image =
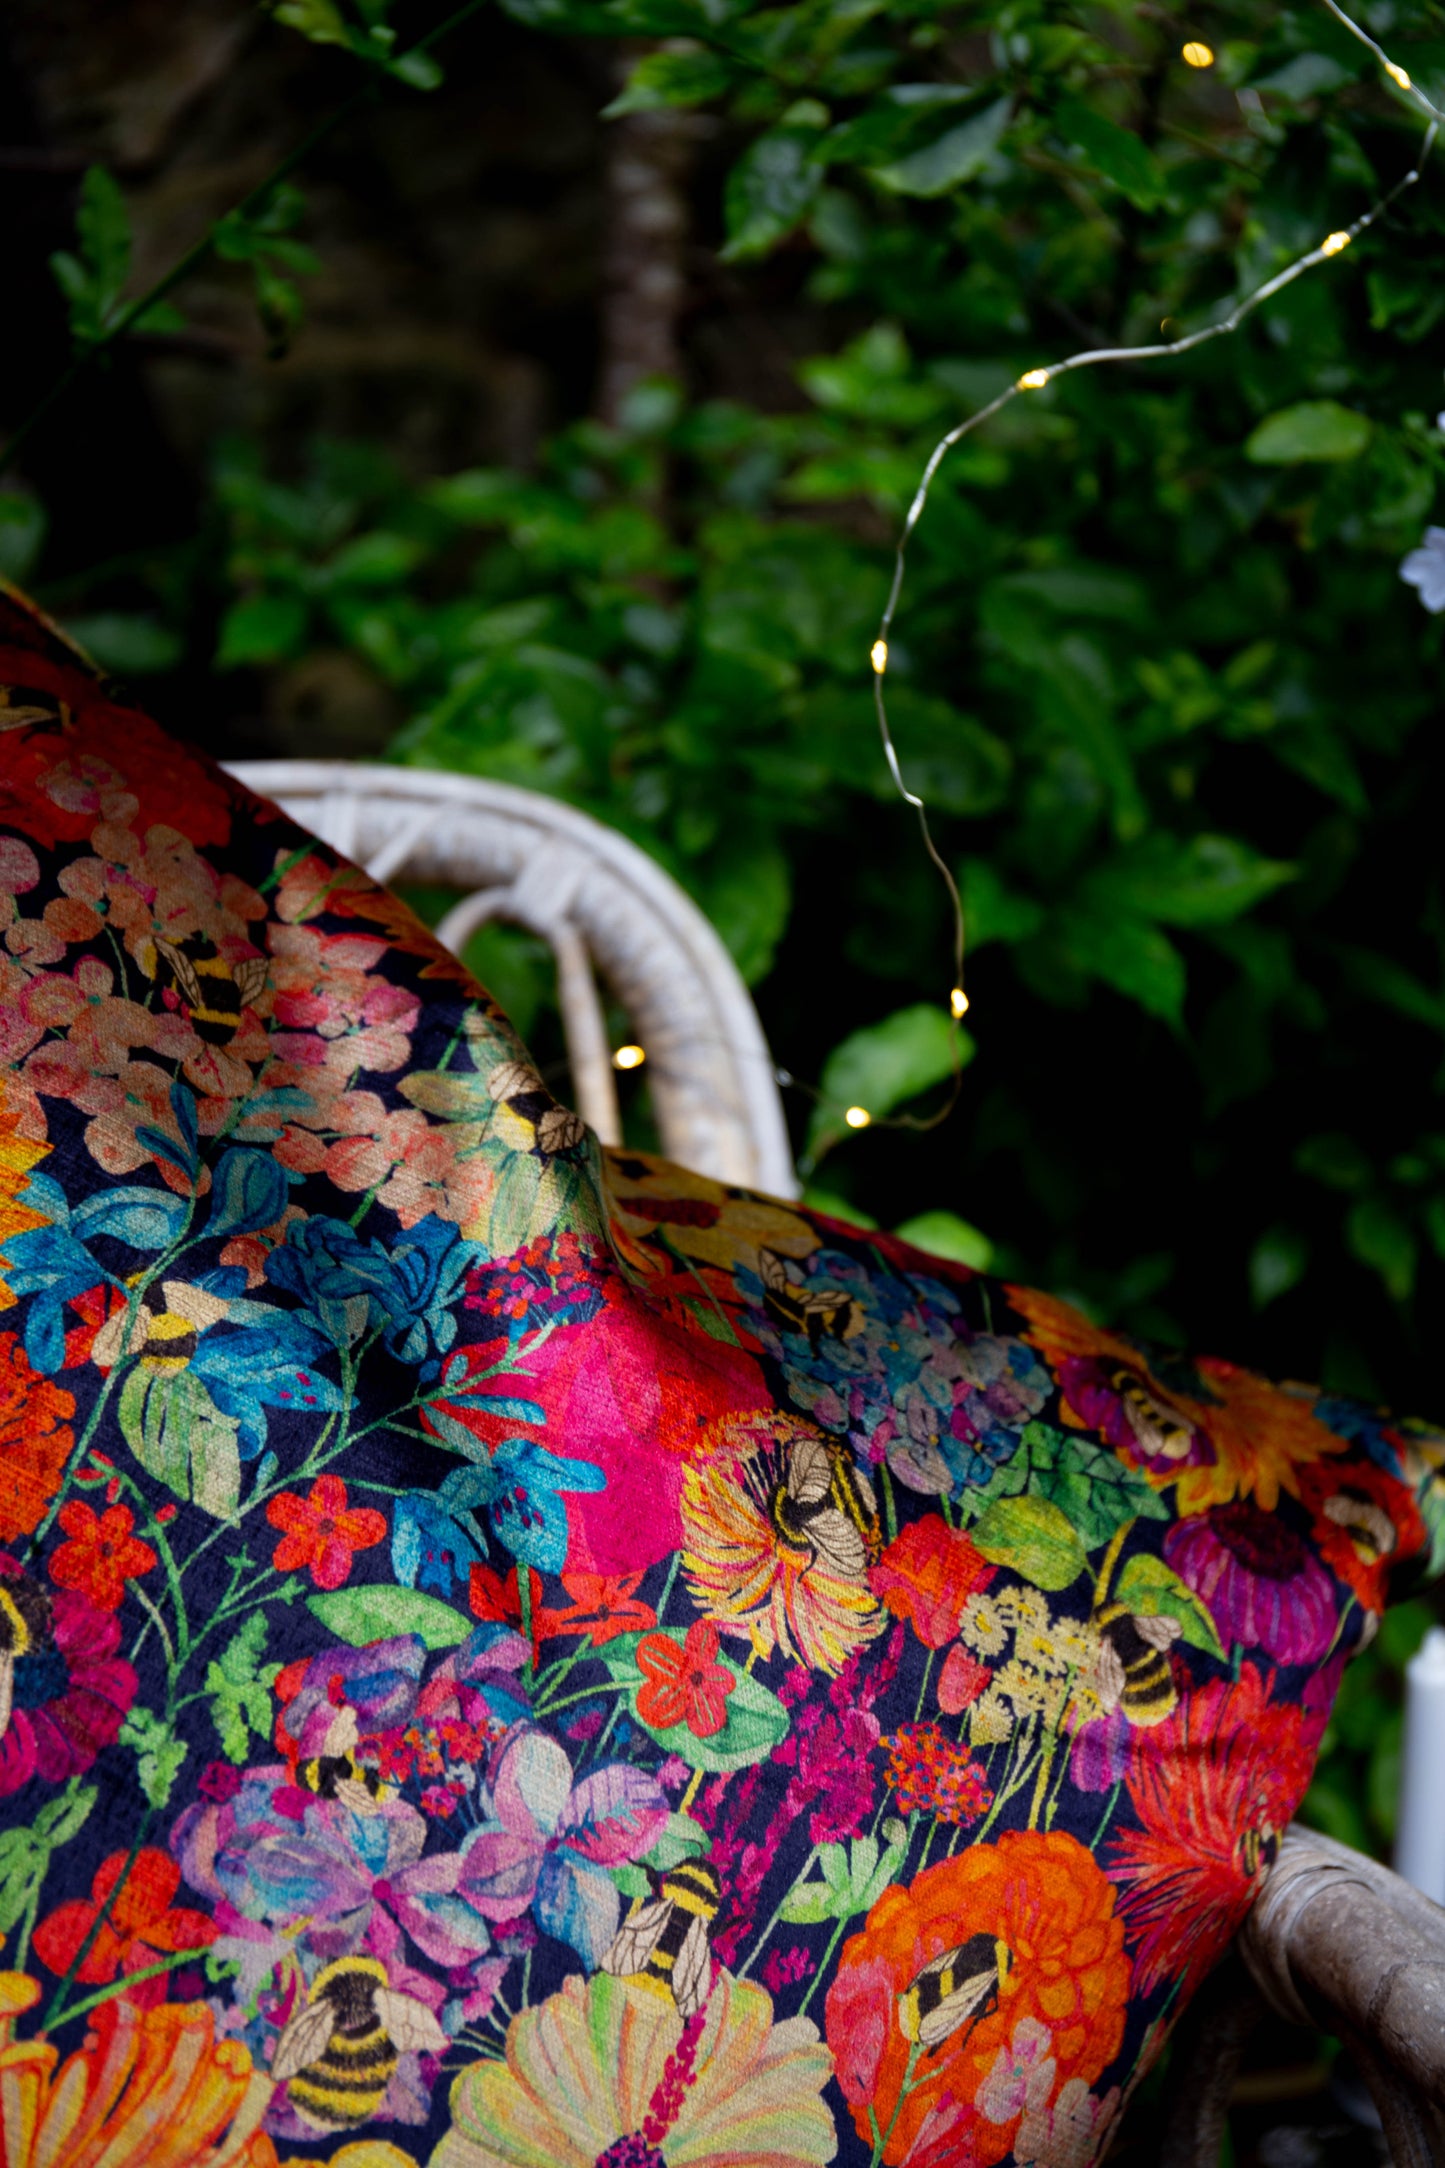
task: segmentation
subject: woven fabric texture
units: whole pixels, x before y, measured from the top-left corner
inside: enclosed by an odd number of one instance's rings
[[[279,2158],[361,2168],[1089,2167],[1190,1993],[1243,1919],[1305,1789],[1342,1666],[1376,1624],[1392,1574],[1429,1569],[1445,1540],[1444,1438],[1215,1360],[1150,1352],[1055,1300],[596,1140],[552,1098],[501,1013],[400,902],[158,729],[15,596],[0,601],[0,2027],[0,2156],[13,2167],[267,2168]]]

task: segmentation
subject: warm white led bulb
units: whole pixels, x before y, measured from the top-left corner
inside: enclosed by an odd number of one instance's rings
[[[646,1058],[645,1050],[634,1042],[617,1047],[613,1055],[613,1065],[620,1070],[632,1070],[641,1066]]]
[[[1050,373],[1048,369],[1040,367],[1025,372],[1017,381],[1017,389],[1026,391],[1041,389],[1049,383]]]
[[[860,1130],[870,1125],[872,1118],[870,1112],[862,1106],[853,1105],[846,1109],[844,1115],[845,1122],[851,1129]]]
[[[1336,255],[1350,245],[1351,236],[1348,232],[1341,230],[1327,235],[1320,245],[1321,254],[1328,257]]]
[[[1384,67],[1387,74],[1402,90],[1409,91],[1413,87],[1411,78],[1405,69],[1394,62],[1386,61]]]
[[[886,640],[879,638],[874,642],[870,651],[870,659],[874,672],[880,676],[885,672],[888,660],[888,646]]]
[[[1185,43],[1182,49],[1182,57],[1188,66],[1197,69],[1205,69],[1213,65],[1215,56],[1212,48],[1202,41],[1192,40]]]
[[[959,1020],[967,1013],[969,1006],[969,999],[962,986],[956,986],[951,990],[950,1001],[951,1014],[955,1020]]]

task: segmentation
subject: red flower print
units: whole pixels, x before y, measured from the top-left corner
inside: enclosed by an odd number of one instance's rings
[[[869,1576],[873,1592],[896,1617],[910,1620],[922,1645],[935,1650],[945,1646],[957,1635],[960,1618],[969,1597],[987,1587],[994,1574],[968,1536],[949,1527],[939,1515],[929,1513],[904,1528],[888,1546]]]
[[[699,1738],[711,1737],[723,1728],[727,1717],[726,1701],[738,1682],[733,1672],[717,1662],[720,1636],[713,1622],[700,1619],[689,1628],[683,1645],[663,1632],[646,1634],[637,1646],[636,1661],[645,1678],[637,1694],[637,1714],[644,1723],[663,1730],[685,1722],[689,1730]]]
[[[991,1676],[989,1668],[973,1658],[961,1644],[955,1644],[946,1657],[938,1680],[937,1695],[940,1708],[947,1714],[956,1715],[969,1706],[982,1694]]]
[[[157,1555],[151,1546],[135,1536],[133,1514],[127,1505],[111,1505],[99,1516],[83,1501],[71,1501],[61,1508],[58,1520],[68,1539],[59,1545],[50,1562],[50,1576],[57,1585],[77,1590],[102,1610],[115,1611],[123,1600],[126,1580],[141,1577],[157,1565]]]
[[[1392,1567],[1422,1551],[1428,1538],[1411,1490],[1385,1470],[1357,1459],[1344,1466],[1325,1463],[1302,1471],[1300,1497],[1313,1516],[1312,1535],[1326,1564],[1352,1589],[1362,1605],[1377,1612],[1385,1606]]]
[[[1119,1834],[1106,1871],[1122,1891],[1119,1906],[1132,1945],[1136,1981],[1145,1995],[1169,1981],[1187,1998],[1241,1925],[1308,1783],[1328,1708],[1306,1712],[1270,1699],[1271,1679],[1246,1662],[1237,1681],[1212,1680],[1184,1699],[1164,1723],[1133,1735],[1127,1779],[1131,1800],[1144,1828]]]
[[[384,1515],[371,1508],[348,1508],[345,1482],[335,1474],[325,1473],[316,1478],[306,1499],[287,1491],[269,1501],[266,1509],[268,1522],[283,1533],[273,1556],[273,1566],[281,1573],[307,1567],[316,1586],[330,1591],[340,1588],[348,1578],[354,1552],[377,1545],[387,1533]]]
[[[74,1441],[69,1422],[76,1406],[72,1395],[34,1371],[16,1334],[0,1334],[0,1542],[9,1542],[36,1529],[57,1490]]]
[[[110,1854],[94,1875],[91,1900],[64,1902],[37,1925],[33,1947],[50,1970],[64,1975],[80,1956],[75,1977],[86,1984],[105,1984],[122,1975],[146,1969],[167,1954],[198,1951],[216,1941],[221,1929],[203,1912],[171,1905],[180,1881],[180,1868],[167,1852],[144,1846],[133,1857],[123,1850]],[[165,1999],[167,1975],[160,1972],[127,1992],[142,2007],[151,2007]]]

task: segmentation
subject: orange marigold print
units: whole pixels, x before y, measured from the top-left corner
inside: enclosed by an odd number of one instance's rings
[[[1251,1372],[1212,1357],[1178,1362],[1179,1377],[1160,1375],[1166,1365],[1156,1356],[1153,1368],[1133,1343],[1098,1328],[1068,1303],[1035,1291],[1009,1286],[1008,1299],[1029,1322],[1025,1337],[1057,1372],[1065,1417],[1096,1431],[1160,1487],[1174,1483],[1178,1511],[1186,1516],[1251,1495],[1266,1512],[1275,1510],[1282,1490],[1298,1497],[1301,1467],[1345,1450],[1345,1440],[1328,1430],[1302,1401]]]
[[[1067,2083],[1092,2084],[1120,2048],[1130,1976],[1113,1890],[1090,1853],[1067,1833],[1013,1832],[922,1872],[909,1887],[888,1889],[874,1906],[861,1933],[847,1941],[826,2004],[826,2029],[838,2080],[860,2136],[890,2168],[926,2149],[946,2122],[949,2151],[939,2155],[988,2167],[1009,2154],[1025,2106],[1038,2114]],[[1028,2084],[1019,2088],[1012,2075],[1021,2055],[1029,2063]]]
[[[16,1334],[0,1334],[0,1543],[9,1543],[37,1528],[58,1488],[74,1442],[70,1421],[75,1409],[74,1396],[34,1370]]]

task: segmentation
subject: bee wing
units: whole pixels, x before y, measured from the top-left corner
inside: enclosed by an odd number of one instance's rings
[[[249,1005],[255,1002],[265,987],[268,969],[267,959],[262,956],[243,960],[235,966],[233,975],[242,1005]]]
[[[794,1502],[801,1505],[819,1504],[828,1495],[832,1478],[832,1467],[827,1445],[821,1437],[815,1435],[801,1437],[792,1446],[788,1462],[787,1493]]]
[[[857,1492],[866,1512],[871,1516],[877,1513],[877,1499],[873,1484],[867,1472],[855,1465],[853,1471],[853,1479]]]
[[[203,991],[198,977],[190,960],[178,946],[162,937],[156,936],[153,946],[169,965],[187,1003],[193,1007],[203,1006]]]
[[[8,1731],[13,1705],[14,1665],[13,1654],[8,1651],[0,1651],[0,1739]]]
[[[616,1976],[627,1976],[643,1971],[670,1915],[671,1905],[664,1899],[655,1899],[643,1905],[620,1929],[601,1961],[601,1969]]]
[[[441,2054],[448,2046],[448,2037],[433,2012],[419,2000],[388,1989],[379,1989],[374,1998],[378,2017],[395,2047],[402,2052],[414,2051]]]
[[[493,1099],[503,1101],[545,1091],[545,1087],[539,1072],[528,1063],[513,1060],[496,1065],[487,1077],[487,1090]]]
[[[695,2016],[703,2007],[710,1987],[712,1964],[707,1926],[702,1916],[694,1916],[678,1953],[671,1977],[672,1988],[678,2011],[685,2020]]]
[[[789,1285],[785,1268],[780,1256],[766,1249],[760,1249],[759,1254],[759,1275],[765,1288],[775,1293],[786,1289]]]
[[[199,1331],[224,1320],[229,1315],[229,1302],[187,1282],[167,1279],[162,1285],[167,1309],[184,1319]]]
[[[862,1535],[849,1519],[834,1507],[819,1513],[806,1524],[807,1538],[816,1552],[833,1571],[846,1579],[861,1580],[867,1565],[867,1551]]]
[[[326,2001],[299,2010],[290,2019],[278,2040],[270,2071],[272,2079],[279,2082],[294,2076],[318,2060],[325,2052],[335,2027],[335,2013]]]
[[[382,1803],[359,1778],[342,1778],[336,1781],[334,1789],[335,1800],[350,1812],[366,1816],[372,1816],[382,1812]]]
[[[997,1972],[990,1970],[968,1979],[920,2018],[918,2037],[924,2049],[932,2049],[959,2029],[980,2011],[997,1984]]]
[[[574,1148],[582,1142],[587,1134],[586,1125],[577,1114],[563,1108],[553,1108],[544,1113],[537,1124],[537,1140],[543,1152],[554,1155]]]
[[[349,1703],[337,1707],[328,1724],[319,1750],[320,1754],[329,1757],[338,1757],[351,1752],[357,1745],[359,1734],[358,1718],[355,1710]]]
[[[1157,1651],[1166,1652],[1182,1632],[1181,1621],[1171,1616],[1165,1615],[1134,1616],[1133,1625],[1140,1638]]]
[[[1123,1695],[1126,1681],[1123,1662],[1110,1639],[1100,1638],[1095,1663],[1095,1690],[1106,1712],[1112,1712],[1118,1705]]]

